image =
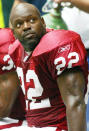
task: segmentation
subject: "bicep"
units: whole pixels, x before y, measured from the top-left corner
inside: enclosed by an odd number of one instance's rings
[[[70,106],[75,105],[84,101],[84,96],[85,82],[84,75],[82,71],[78,68],[77,69],[75,68],[73,69],[69,69],[64,72],[58,77],[57,81],[60,92],[65,105],[68,106]]]
[[[19,80],[16,72],[14,71],[12,72],[11,72],[4,74],[0,75],[0,117],[3,117],[9,115],[10,112],[15,101],[19,91]]]

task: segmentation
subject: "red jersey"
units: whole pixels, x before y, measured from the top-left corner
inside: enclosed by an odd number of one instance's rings
[[[11,30],[9,29],[0,29],[0,74],[1,74],[11,71],[15,70],[13,61],[11,59],[9,55],[8,56],[8,51],[9,45],[13,43],[15,40],[15,39]]]
[[[61,130],[67,130],[66,112],[66,108],[61,97],[61,96],[57,83],[56,79],[62,72],[68,68],[72,68],[78,66],[83,70],[86,82],[87,84],[87,74],[88,70],[87,65],[86,52],[83,44],[79,35],[74,32],[70,31],[60,30],[55,30],[47,33],[42,37],[39,43],[33,52],[30,56],[27,56],[25,52],[24,54],[23,48],[19,42],[18,41],[14,43],[12,47],[10,47],[9,53],[11,56],[17,67],[17,71],[20,79],[21,81],[22,87],[25,94],[26,104],[26,118],[29,126],[42,127],[53,126],[53,127],[57,126]],[[19,58],[20,56],[20,59],[16,60],[16,56],[17,54]],[[22,53],[20,55],[19,51],[20,52]]]
[[[5,29],[0,29],[0,75],[1,75],[8,72],[15,71],[16,69],[14,64],[11,58],[8,53],[9,44],[10,46],[15,40],[15,38],[12,31],[10,30],[12,29],[7,28]],[[16,100],[14,105],[13,106],[12,113],[11,111],[10,118],[20,119],[23,119],[25,113],[25,109],[24,111],[25,105],[24,97],[21,87],[20,90],[18,98]],[[3,125],[3,127],[0,123],[0,129],[6,128],[12,126],[15,126],[15,124],[14,125],[13,124],[9,125]],[[16,123],[17,126],[19,124],[17,123]]]

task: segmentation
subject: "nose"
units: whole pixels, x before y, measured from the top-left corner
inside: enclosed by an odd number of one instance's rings
[[[31,27],[31,26],[29,22],[24,22],[24,25],[23,30],[25,31],[32,28]]]

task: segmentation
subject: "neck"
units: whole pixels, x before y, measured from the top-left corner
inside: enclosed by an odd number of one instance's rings
[[[30,56],[32,52],[33,51],[28,51],[30,52],[25,52]]]

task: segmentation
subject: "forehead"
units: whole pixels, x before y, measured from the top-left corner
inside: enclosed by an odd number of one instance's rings
[[[11,20],[13,22],[18,19],[20,18],[24,18],[29,16],[33,17],[31,16],[40,17],[40,15],[36,8],[34,6],[28,5],[21,5],[19,6],[18,6],[13,10]]]

